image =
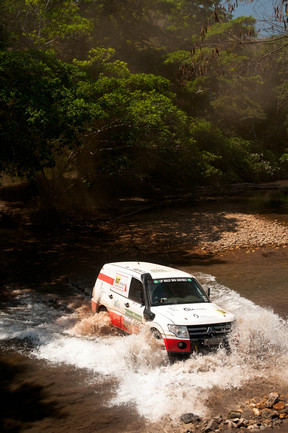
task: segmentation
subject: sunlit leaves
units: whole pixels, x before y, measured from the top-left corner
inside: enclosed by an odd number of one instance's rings
[[[187,121],[187,116],[173,102],[174,97],[169,88],[169,82],[164,78],[151,75],[139,74],[131,74],[127,79],[122,78],[120,79],[105,77],[100,77],[93,86],[94,92],[90,93],[90,97],[96,100],[111,122],[116,121],[121,121],[122,125],[126,125],[125,134],[125,140],[127,144],[132,143],[137,146],[137,142],[142,147],[150,146],[159,148],[168,146],[172,147],[178,142]]]
[[[73,35],[82,34],[91,31],[91,22],[80,14],[78,2],[74,0],[67,0],[63,1],[55,0],[3,0],[2,5],[3,11],[7,13],[13,21],[22,24],[17,29],[17,24],[13,26],[13,30],[21,41],[21,45],[28,47],[32,44],[39,49],[43,48],[59,39],[69,38]]]
[[[128,67],[126,63],[117,59],[115,55],[116,53],[114,49],[110,48],[94,48],[89,51],[88,56],[88,60],[81,61],[76,59],[73,61],[76,65],[85,70],[94,78],[98,78],[100,74],[107,76],[111,76],[120,78],[129,76],[130,74]]]

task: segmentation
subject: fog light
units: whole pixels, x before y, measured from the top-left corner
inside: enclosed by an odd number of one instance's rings
[[[186,349],[187,345],[185,342],[179,342],[178,344],[178,348],[181,349]]]

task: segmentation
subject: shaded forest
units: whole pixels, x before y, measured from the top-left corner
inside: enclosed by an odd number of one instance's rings
[[[258,32],[255,17],[233,18],[234,2],[203,0],[66,0],[3,0],[1,4],[0,49],[0,105],[1,127],[0,168],[2,179],[9,176],[27,181],[51,203],[56,201],[73,207],[73,194],[80,198],[142,195],[153,197],[187,193],[195,186],[224,185],[246,182],[262,182],[288,178],[288,84],[287,1],[276,2],[275,12],[268,37]]]

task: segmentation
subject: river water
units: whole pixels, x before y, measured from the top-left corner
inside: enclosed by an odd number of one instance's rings
[[[1,358],[0,358],[2,410],[0,421],[0,432],[95,432],[134,432],[177,431],[179,418],[184,412],[192,412],[202,417],[216,416],[220,413],[224,416],[232,409],[237,409],[241,403],[254,397],[259,398],[272,391],[287,392],[288,344],[288,248],[268,249],[262,248],[252,252],[240,251],[208,258],[195,258],[179,267],[196,275],[205,288],[211,287],[211,299],[236,315],[237,323],[231,342],[232,351],[229,356],[222,350],[209,355],[194,355],[184,362],[169,364],[158,342],[151,339],[145,331],[140,335],[124,336],[112,329],[105,315],[91,315],[89,291],[80,290],[70,283],[65,285],[61,279],[53,281],[53,288],[44,286],[40,275],[37,282],[30,285],[28,279],[22,285],[19,278],[4,283],[0,319]],[[268,217],[286,220],[285,199],[276,209],[269,208]]]

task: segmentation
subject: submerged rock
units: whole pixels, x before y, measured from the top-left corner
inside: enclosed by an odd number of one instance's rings
[[[181,415],[180,419],[183,423],[188,424],[188,423],[197,422],[201,421],[201,418],[198,416],[192,413],[186,413],[182,415]]]

